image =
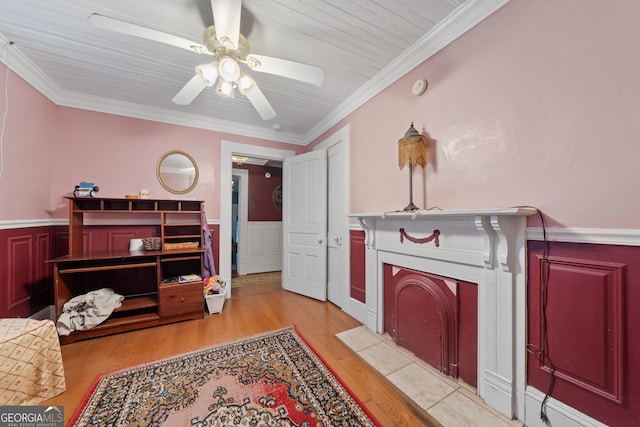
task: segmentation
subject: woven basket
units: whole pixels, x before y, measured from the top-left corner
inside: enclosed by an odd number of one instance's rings
[[[148,238],[143,238],[143,244],[144,250],[150,251],[153,250],[160,250],[162,246],[161,238],[159,237],[146,237]]]
[[[199,242],[180,242],[176,243],[165,243],[164,246],[164,250],[188,249],[195,249],[199,247]]]

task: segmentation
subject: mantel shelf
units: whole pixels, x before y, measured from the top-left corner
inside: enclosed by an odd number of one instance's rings
[[[372,213],[358,213],[348,214],[352,218],[366,218],[378,220],[386,219],[393,220],[402,220],[431,219],[453,217],[486,216],[530,216],[536,214],[537,210],[532,207],[512,207],[510,208],[497,208],[475,209],[447,210],[418,210],[413,212],[397,211],[392,211]]]

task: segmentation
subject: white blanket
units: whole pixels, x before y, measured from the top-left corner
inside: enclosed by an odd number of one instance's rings
[[[107,288],[103,288],[83,295],[77,296],[65,303],[63,307],[63,311],[58,320],[56,327],[59,335],[65,336],[76,330],[86,330],[94,327],[98,325],[108,318],[115,309],[121,306],[124,296],[117,294],[111,289]]]

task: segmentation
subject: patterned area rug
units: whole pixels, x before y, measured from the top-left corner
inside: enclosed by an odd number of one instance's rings
[[[259,273],[253,274],[249,274],[241,276],[233,277],[231,280],[231,287],[247,286],[267,283],[280,282],[281,280],[281,274],[280,270],[275,272]]]
[[[377,426],[377,422],[358,403],[306,343],[293,326],[281,330],[229,344],[206,349],[120,371],[99,377],[90,393],[73,416],[69,425],[188,426]]]

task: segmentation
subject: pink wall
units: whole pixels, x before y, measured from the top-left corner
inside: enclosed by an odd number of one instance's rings
[[[198,129],[64,107],[58,107],[11,71],[9,78],[9,108],[2,148],[4,168],[0,181],[0,220],[17,220],[66,218],[68,214],[65,196],[71,195],[75,185],[82,181],[96,182],[100,189],[98,197],[122,197],[126,194],[136,194],[140,188],[148,188],[155,198],[183,197],[203,199],[209,220],[219,218],[220,143],[223,139],[240,143],[302,151],[300,146]],[[193,191],[183,196],[172,195],[161,186],[156,176],[157,160],[166,152],[175,149],[185,151],[195,158],[199,169],[199,183]],[[0,75],[3,84],[6,67],[0,63]],[[0,84],[0,100],[4,101],[5,86]],[[0,116],[4,114],[5,106],[3,101],[0,106]]]
[[[638,116],[640,109],[640,39],[636,28],[640,18],[640,3],[634,0],[607,2],[512,0],[482,23],[418,67],[335,126],[334,131],[349,122],[351,129],[351,213],[402,209],[408,203],[408,169],[400,171],[397,165],[397,142],[414,120],[417,129],[426,132],[433,141],[435,158],[425,171],[419,168],[414,177],[414,201],[420,207],[451,209],[533,205],[544,211],[551,225],[573,227],[640,228],[639,201],[640,175],[638,171],[640,123]],[[411,94],[411,85],[418,78],[427,78],[430,86],[424,95],[417,97]],[[316,140],[322,141],[332,130]]]
[[[2,166],[0,178],[0,220],[24,220],[49,218],[49,202],[51,187],[53,142],[53,130],[56,117],[56,106],[39,92],[13,73],[9,73],[7,84],[5,88],[6,67],[0,63],[0,129],[5,112],[7,112],[4,134],[0,147],[0,154]],[[8,108],[5,108],[5,95],[8,95]]]
[[[67,217],[66,204],[62,197],[69,194],[80,180],[94,182],[101,188],[98,195],[104,197],[122,197],[126,194],[136,194],[140,188],[149,188],[152,198],[162,198],[175,197],[160,185],[156,176],[157,161],[165,152],[178,149],[188,153],[198,162],[199,180],[195,189],[182,197],[197,198],[205,201],[205,209],[209,220],[219,218],[220,198],[220,144],[223,139],[241,143],[301,151],[302,147],[211,131],[81,110],[60,107],[55,129],[56,137],[52,191],[52,203],[56,204],[56,216]]]

